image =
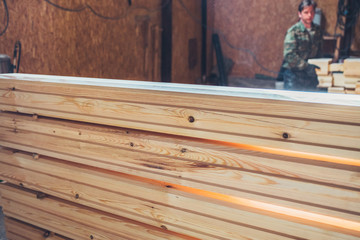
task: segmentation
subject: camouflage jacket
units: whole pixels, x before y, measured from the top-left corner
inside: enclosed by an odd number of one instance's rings
[[[289,69],[297,70],[301,70],[305,69],[308,65],[307,60],[311,58],[321,57],[322,43],[322,32],[319,25],[312,24],[311,30],[307,30],[301,21],[299,21],[290,28],[287,32],[284,42],[284,58],[282,67]]]

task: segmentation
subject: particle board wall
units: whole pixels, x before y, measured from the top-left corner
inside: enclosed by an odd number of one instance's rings
[[[245,77],[253,77],[258,73],[276,77],[281,65],[283,57],[283,42],[287,29],[293,25],[298,20],[297,11],[299,0],[279,0],[275,3],[263,0],[227,0],[229,1],[214,0],[215,10],[214,24],[217,31],[223,33],[227,40],[234,48],[230,47],[222,38],[221,43],[223,47],[224,56],[232,59],[235,63],[231,75]],[[336,21],[337,1],[331,0],[318,0],[317,3],[323,14],[322,22],[325,32],[329,34],[334,34]],[[256,57],[259,63],[271,72],[265,70],[259,66],[251,55],[247,51],[250,50]]]
[[[133,1],[133,6],[129,6],[127,1],[108,0],[104,1],[86,0],[67,1],[63,0],[52,0],[52,2],[66,8],[73,9],[85,9],[77,12],[64,11],[54,7],[43,0],[30,0],[26,1],[14,0],[8,2],[10,21],[7,32],[1,38],[0,52],[12,56],[15,42],[20,39],[22,46],[22,51],[20,72],[46,74],[125,79],[150,80],[160,81],[160,70],[161,0],[148,1],[144,0]],[[109,20],[96,16],[91,9],[104,16],[120,18],[117,20]],[[0,11],[3,12],[4,8],[1,4]]]

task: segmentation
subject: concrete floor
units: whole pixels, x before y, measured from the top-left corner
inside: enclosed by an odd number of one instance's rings
[[[5,235],[4,217],[1,206],[0,208],[0,240],[7,240],[6,236]]]

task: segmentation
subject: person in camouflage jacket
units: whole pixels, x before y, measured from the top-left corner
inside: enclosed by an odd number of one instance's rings
[[[319,26],[314,24],[313,21],[315,13],[316,3],[312,0],[302,0],[298,9],[298,13],[300,20],[288,30],[284,42],[284,58],[282,66],[285,69],[283,74],[284,84],[284,88],[288,90],[296,90],[311,91],[316,90],[318,83],[317,76],[315,70],[316,66],[308,64],[307,60],[311,58],[321,57],[322,45],[322,32]]]

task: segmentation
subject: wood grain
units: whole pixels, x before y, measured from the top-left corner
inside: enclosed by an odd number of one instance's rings
[[[37,226],[51,230],[67,237],[85,239],[90,239],[92,234],[94,239],[192,239],[185,236],[181,237],[180,235],[161,229],[154,228],[146,225],[110,214],[108,214],[78,205],[69,203],[56,198],[47,198],[41,199],[37,198],[35,192],[19,190],[9,186],[1,185],[2,201],[4,208],[5,215],[25,221],[35,222]]]
[[[0,186],[5,215],[75,239],[87,239],[91,236],[101,239],[333,239],[358,239],[360,235],[360,204],[360,100],[359,96],[247,89],[143,82],[39,75],[5,74],[0,77],[0,178],[9,182]]]
[[[282,216],[278,214],[260,215],[255,211],[250,209],[252,204],[257,205],[252,201],[242,201],[243,206],[236,207],[232,204],[222,205],[218,203],[198,198],[191,199],[186,195],[173,195],[177,191],[170,188],[166,198],[161,201],[166,205],[178,206],[178,214],[176,209],[167,212],[163,205],[156,204],[157,194],[148,188],[142,193],[151,195],[155,198],[155,202],[151,205],[154,209],[153,216],[162,217],[154,213],[158,211],[164,211],[164,219],[168,220],[169,218],[174,217],[177,219],[176,223],[181,224],[180,218],[191,224],[195,224],[200,230],[202,226],[208,229],[206,238],[215,239],[223,237],[226,239],[244,239],[248,238],[261,239],[272,239],[294,238],[306,235],[320,238],[326,236],[336,239],[340,237],[347,239],[355,239],[352,236],[339,233],[340,232],[358,236],[355,222],[342,219],[330,218],[323,215],[309,214],[315,219],[307,219],[304,221],[306,217],[301,215],[301,211],[296,212],[297,216]],[[73,209],[75,205],[57,200],[51,197],[39,200],[34,197],[24,195],[24,193],[14,189],[1,186],[4,208],[13,211],[19,211],[25,208],[18,205],[16,199],[21,199],[22,203],[36,208],[41,207],[54,214],[58,215],[58,207],[65,208],[63,214],[76,220],[79,210]],[[90,214],[85,210],[81,210],[82,214],[78,216],[90,224],[99,219],[95,215],[93,219],[86,215],[94,216],[93,210]],[[172,229],[172,223],[160,225],[168,229]],[[144,210],[145,204],[137,209],[138,212]],[[192,217],[187,219],[189,213],[196,213]],[[288,226],[288,230],[283,228],[284,224]],[[80,201],[84,196],[79,193]],[[111,199],[107,199],[106,202],[111,204]],[[263,222],[270,223],[264,227]],[[67,213],[68,208],[73,210]],[[251,224],[249,225],[249,219],[251,219]],[[320,229],[316,226],[322,225]],[[46,209],[49,203],[49,210]],[[189,209],[196,209],[195,212]],[[321,224],[316,221],[323,221]],[[324,227],[327,229],[325,232]]]
[[[40,239],[53,240],[69,240],[69,238],[66,238],[58,235],[47,230],[43,229],[37,227],[17,220],[12,218],[6,217],[4,218],[5,223],[7,240],[32,240],[36,239],[36,240]]]
[[[53,117],[104,124],[164,133],[230,142],[286,149],[295,151],[310,152],[321,154],[328,154],[353,158],[357,156],[360,144],[358,135],[359,131],[356,125],[343,125],[339,127],[333,123],[326,124],[318,119],[294,119],[290,116],[274,116],[254,115],[256,113],[232,112],[227,112],[216,109],[210,110],[199,107],[177,106],[176,107],[165,105],[130,102],[61,95],[16,91],[5,90],[0,92],[2,96],[0,108],[9,111],[16,111]],[[355,135],[346,143],[342,137],[344,131]],[[343,142],[349,150],[333,149]],[[351,113],[356,119],[359,114],[355,114],[356,108]],[[253,109],[257,109],[254,104]]]

